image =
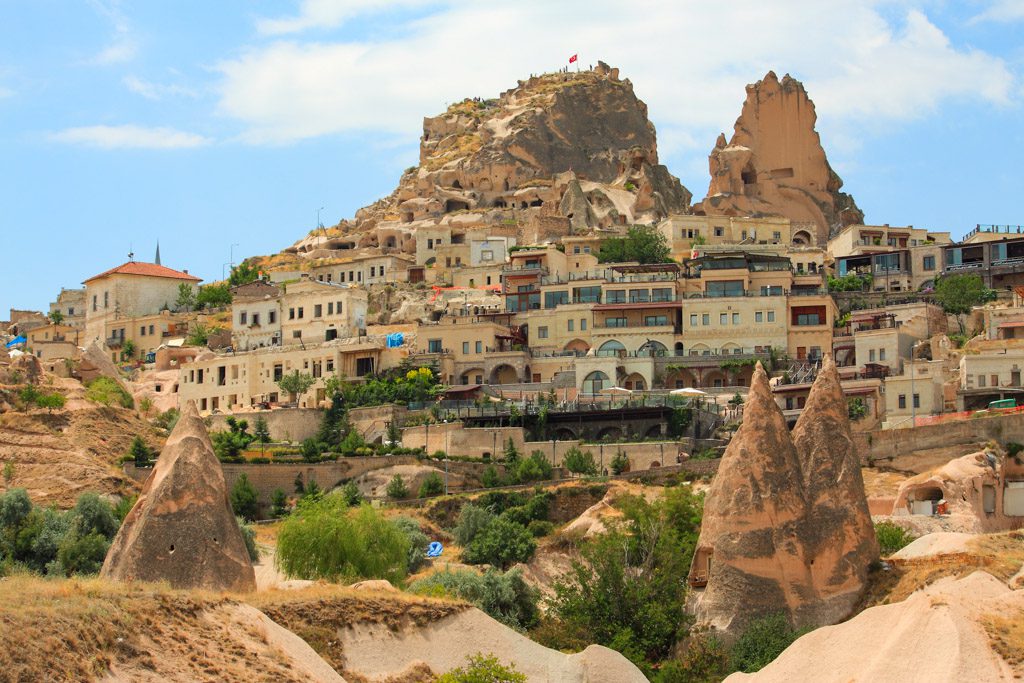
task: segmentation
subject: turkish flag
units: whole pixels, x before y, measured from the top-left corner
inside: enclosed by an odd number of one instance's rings
[[[576,53],[569,58],[569,63],[571,64],[577,61],[577,59],[578,55]]]

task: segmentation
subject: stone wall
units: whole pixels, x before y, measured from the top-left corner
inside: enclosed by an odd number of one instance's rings
[[[405,419],[408,411],[405,407],[396,405],[379,406],[350,409],[348,413],[351,424],[365,440],[371,443],[386,439],[386,432],[388,423],[396,420],[400,423]]]
[[[1024,442],[1024,413],[1014,413],[917,427],[913,429],[876,430],[854,435],[855,442],[864,464],[879,460],[887,460],[906,455],[912,452],[964,444],[982,443],[991,440],[1003,445],[1008,441]]]
[[[216,431],[227,430],[226,418],[232,416],[240,420],[247,420],[251,434],[257,417],[262,416],[267,422],[272,441],[279,442],[285,441],[298,442],[315,435],[320,426],[324,412],[318,409],[296,408],[285,408],[266,411],[237,413],[233,415],[221,413],[210,416],[210,431]]]

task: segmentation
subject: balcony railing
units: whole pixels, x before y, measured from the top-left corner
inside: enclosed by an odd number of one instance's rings
[[[108,348],[116,348],[122,346],[124,342],[123,338],[119,336],[116,336],[105,339],[105,343]]]

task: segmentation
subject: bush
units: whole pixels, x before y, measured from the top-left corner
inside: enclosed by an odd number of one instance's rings
[[[627,456],[624,451],[618,450],[611,460],[610,463],[611,470],[613,474],[618,475],[628,471],[630,464]]]
[[[106,377],[98,377],[87,384],[85,395],[86,399],[106,406],[117,405],[129,409],[134,407],[134,399],[121,385],[113,379]]]
[[[568,470],[573,473],[583,475],[597,475],[598,468],[591,451],[582,452],[579,448],[574,446],[567,451],[562,462]]]
[[[468,662],[465,666],[454,669],[436,679],[434,683],[526,683],[527,678],[524,674],[517,672],[513,663],[506,667],[495,656],[478,653],[467,657]]]
[[[881,555],[886,556],[893,554],[906,546],[917,538],[912,534],[900,526],[892,522],[884,521],[875,524],[875,531]]]
[[[422,481],[418,494],[418,498],[425,498],[443,494],[445,490],[445,483],[437,472],[432,472]]]
[[[147,467],[153,459],[154,453],[146,444],[141,437],[137,435],[132,441],[128,455],[137,467]]]
[[[256,562],[260,559],[260,554],[255,541],[255,531],[251,525],[242,517],[238,516],[236,519],[249,557],[252,562]]]
[[[749,673],[757,672],[780,655],[789,645],[806,632],[793,629],[785,615],[780,612],[752,620],[732,648],[732,665],[737,670]]]
[[[237,515],[251,521],[256,519],[258,512],[258,493],[255,488],[249,481],[247,475],[243,472],[239,476],[232,487],[230,495],[230,500],[233,511]]]
[[[275,518],[279,518],[288,514],[289,508],[287,496],[283,489],[278,488],[274,490],[271,496],[271,515]]]
[[[86,536],[92,534],[97,534],[108,540],[112,540],[120,525],[119,521],[110,505],[98,495],[94,493],[84,493],[77,500],[72,512],[74,519],[73,530],[80,536]]]
[[[679,659],[664,663],[654,679],[654,683],[708,683],[720,681],[733,671],[727,648],[714,636],[703,634],[691,635]]]
[[[551,479],[553,469],[543,452],[539,450],[536,450],[527,458],[520,460],[515,470],[516,476],[516,480],[522,483],[526,483]]]
[[[321,444],[312,438],[307,438],[301,442],[300,449],[303,460],[310,463],[315,463],[320,461],[322,457],[322,449]]]
[[[153,424],[164,429],[171,431],[175,427],[180,416],[180,412],[175,408],[170,408],[153,419]]]
[[[99,533],[91,533],[84,536],[79,536],[73,532],[66,536],[59,546],[57,560],[64,574],[93,574],[98,573],[102,566],[104,559],[111,543]]]
[[[288,576],[310,580],[323,579],[331,581],[379,578],[397,583],[407,575],[411,543],[406,534],[396,525],[365,504],[357,508],[349,508],[340,495],[331,494],[320,497],[309,497],[301,500],[292,514],[284,520],[279,531],[276,561],[277,567]]]
[[[493,465],[488,465],[483,471],[481,478],[481,482],[485,488],[493,488],[501,485],[501,479],[495,466]]]
[[[469,564],[488,564],[505,569],[516,562],[527,562],[532,556],[536,548],[536,542],[524,526],[511,521],[500,515],[472,540],[463,552],[463,560]]]
[[[537,538],[549,535],[554,531],[555,526],[552,522],[544,520],[532,520],[527,524],[527,529],[531,534],[533,536]]]
[[[411,574],[419,569],[426,561],[426,553],[430,540],[422,531],[420,523],[411,517],[399,516],[391,520],[406,536],[410,544],[407,569]]]
[[[490,510],[472,503],[467,503],[462,507],[454,533],[456,543],[465,548],[483,531],[493,522],[496,517]]]
[[[387,496],[393,499],[398,500],[407,498],[410,496],[410,492],[403,478],[399,474],[395,474],[389,483],[386,489]]]
[[[349,481],[341,488],[341,494],[348,505],[353,507],[362,503],[364,499],[357,485],[354,481]]]
[[[121,497],[113,508],[114,515],[119,521],[120,524],[125,518],[134,506],[138,499],[138,495],[132,494],[133,495]]]
[[[439,572],[413,583],[410,587],[411,591],[427,595],[436,595],[439,590],[447,595],[465,600],[473,604],[493,618],[510,627],[520,630],[528,629],[537,624],[539,615],[538,606],[539,591],[533,588],[523,579],[521,571],[514,569],[504,573],[490,568],[482,575],[471,571]]]

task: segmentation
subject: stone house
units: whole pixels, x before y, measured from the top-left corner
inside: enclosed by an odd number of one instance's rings
[[[63,318],[62,323],[84,330],[85,322],[85,289],[68,289],[62,288],[55,301],[49,304],[49,310],[51,314],[59,311]]]
[[[256,281],[232,288],[232,336],[235,349],[244,351],[256,348],[282,345],[281,320],[281,304],[282,288],[269,282],[257,279]]]
[[[283,284],[284,292],[280,296],[280,313],[281,339],[283,345],[310,344],[358,336],[361,330],[365,330],[368,295],[365,288],[318,281],[303,275],[298,282]]]

